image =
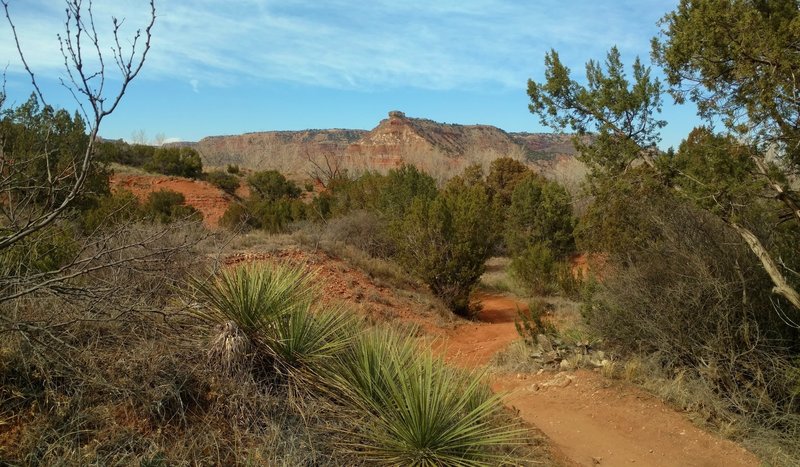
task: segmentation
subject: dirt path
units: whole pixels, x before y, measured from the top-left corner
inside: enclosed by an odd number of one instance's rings
[[[444,349],[446,361],[464,367],[476,367],[486,365],[495,354],[501,351],[519,337],[514,324],[518,309],[527,310],[527,305],[503,296],[480,293],[472,297],[482,304],[483,309],[475,322],[464,324],[448,332],[441,341],[435,342],[435,349],[440,350]]]
[[[685,417],[646,392],[623,382],[609,380],[596,372],[581,370],[574,372],[497,376],[493,384],[494,389],[506,393],[506,403],[516,409],[521,417],[543,431],[567,459],[577,465],[709,467],[759,466],[757,458],[734,443],[714,436],[691,424]],[[451,331],[438,346],[445,351],[446,359],[456,365],[474,367],[485,365],[493,355],[518,338],[514,323],[517,307],[524,308],[524,304],[503,296],[484,294],[477,297],[484,306],[477,323],[464,324]]]

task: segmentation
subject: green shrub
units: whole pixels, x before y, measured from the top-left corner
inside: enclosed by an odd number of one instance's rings
[[[568,260],[557,262],[554,272],[556,284],[560,293],[569,298],[575,299],[579,299],[586,279],[580,271],[573,271],[571,262]]]
[[[517,283],[533,294],[546,295],[554,292],[556,277],[555,272],[557,268],[556,261],[552,252],[545,244],[538,243],[529,246],[519,255],[513,258],[509,266],[510,273]]]
[[[233,230],[237,230],[248,227],[252,227],[249,221],[250,219],[250,214],[245,205],[240,202],[231,202],[218,223],[221,226]]]
[[[74,231],[70,227],[62,225],[54,225],[39,231],[14,244],[10,247],[0,250],[0,275],[7,280],[13,277],[23,278],[30,275],[46,273],[53,271],[73,260],[79,251],[80,247]]]
[[[251,188],[253,195],[267,201],[276,201],[284,198],[289,199],[297,198],[301,193],[301,189],[292,181],[287,180],[280,172],[273,170],[268,170],[251,174],[247,179],[247,183]]]
[[[16,223],[24,223],[27,216],[39,216],[31,209],[41,209],[47,212],[58,206],[67,199],[78,177],[83,176],[84,180],[81,190],[71,203],[71,207],[83,210],[93,206],[97,198],[109,194],[109,174],[103,161],[92,158],[84,173],[83,158],[89,142],[86,130],[86,123],[78,112],[73,115],[63,109],[57,109],[39,102],[36,95],[32,94],[26,102],[18,106],[0,110],[0,178],[2,182],[2,202],[5,217]],[[10,200],[14,200],[10,210],[5,210]],[[0,90],[0,103],[5,94]]]
[[[250,215],[250,222],[253,227],[261,229],[271,233],[278,233],[285,232],[288,228],[289,224],[295,220],[300,220],[303,218],[295,219],[293,215],[299,215],[304,212],[301,201],[297,200],[281,199],[272,201],[255,198],[247,201],[245,205]]]
[[[541,244],[550,250],[556,259],[564,259],[576,250],[573,235],[574,220],[572,215],[570,194],[560,185],[531,173],[516,184],[511,196],[511,203],[508,209],[505,234],[506,245],[511,255],[521,255],[530,245]]]
[[[241,185],[238,177],[234,175],[220,171],[212,171],[205,174],[205,180],[229,194],[234,194],[236,190]]]
[[[238,165],[232,164],[228,164],[226,168],[227,173],[235,175],[237,175],[240,173],[240,169]]]
[[[121,140],[116,141],[100,141],[95,144],[95,148],[98,160],[105,162],[113,162],[129,166],[138,167],[143,167],[152,161],[156,148],[152,146],[140,144],[129,144]]]
[[[470,315],[469,304],[469,295],[485,269],[485,263],[493,249],[496,238],[497,211],[493,207],[483,186],[479,185],[468,187],[458,183],[450,185],[432,200],[421,197],[414,198],[402,221],[393,228],[392,234],[397,247],[397,258],[402,265],[425,282],[436,296],[443,300],[446,306],[459,315],[466,316]]]
[[[185,204],[185,198],[183,194],[174,191],[166,190],[160,190],[149,194],[147,200],[142,207],[145,217],[155,220],[162,223],[169,223],[176,220],[185,219],[189,219],[198,220],[202,219],[202,214],[193,207]]]
[[[192,178],[197,178],[201,176],[202,172],[202,162],[199,154],[196,150],[186,147],[158,147],[154,152],[151,160],[145,166],[146,170],[163,174]]]
[[[507,207],[511,204],[511,197],[516,187],[525,177],[531,173],[530,169],[522,163],[509,157],[502,157],[492,161],[486,181],[492,195],[502,206]]]
[[[678,202],[656,176],[643,170],[634,169],[615,177],[594,181],[594,200],[580,219],[574,233],[579,251],[607,254],[623,259],[627,251],[641,249],[660,234],[649,219],[653,204]]]
[[[515,320],[515,328],[520,336],[529,347],[535,347],[538,343],[538,335],[543,334],[549,336],[557,336],[557,330],[552,323],[544,319],[547,313],[548,304],[542,300],[536,300],[529,303],[528,310],[524,311],[517,309],[518,316]]]
[[[786,324],[800,318],[787,303],[775,299],[770,292],[770,281],[759,262],[731,229],[712,215],[674,198],[650,198],[649,212],[640,228],[648,236],[641,236],[622,254],[610,256],[614,272],[597,285],[586,311],[589,323],[607,342],[623,353],[639,353],[658,356],[665,370],[674,372],[686,370],[698,375],[700,381],[723,401],[730,412],[775,426],[794,420],[795,427],[800,426],[800,406],[795,396],[795,378],[791,375],[800,345],[800,333]],[[781,236],[776,216],[770,222],[758,217],[757,222],[765,229],[764,238]]]
[[[100,198],[97,203],[96,207],[84,213],[81,218],[81,224],[84,232],[92,232],[99,229],[109,228],[141,218],[143,215],[139,201],[132,192],[125,190],[118,190],[109,196]]]
[[[385,181],[377,180],[371,183],[379,186],[376,209],[389,219],[401,219],[410,207],[413,199],[432,200],[437,194],[436,182],[433,177],[411,165],[404,165],[400,168],[390,170],[385,177]],[[370,192],[366,191],[365,195],[369,196]]]

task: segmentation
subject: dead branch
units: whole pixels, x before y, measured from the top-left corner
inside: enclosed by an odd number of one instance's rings
[[[10,211],[12,228],[10,232],[0,237],[0,250],[7,248],[34,233],[46,227],[62,216],[82,193],[94,159],[94,147],[102,121],[115,110],[131,83],[138,75],[142,68],[151,45],[152,30],[156,17],[154,0],[149,0],[150,18],[145,28],[137,30],[127,51],[121,46],[120,29],[122,22],[113,17],[114,61],[119,69],[121,82],[115,94],[107,94],[105,85],[106,73],[105,63],[91,9],[91,2],[85,9],[81,0],[67,0],[67,18],[65,22],[65,35],[58,36],[69,82],[61,80],[75,99],[89,124],[88,143],[84,152],[70,173],[71,182],[65,196],[59,203],[39,212],[29,210],[29,202],[22,203],[22,210]],[[46,101],[33,71],[28,64],[9,7],[9,0],[0,0],[7,20],[14,36],[16,48],[40,101],[46,106]],[[83,43],[89,41],[100,65],[91,72],[84,58]],[[26,212],[30,216],[23,221],[17,222],[19,212]],[[15,187],[24,191],[28,187]]]

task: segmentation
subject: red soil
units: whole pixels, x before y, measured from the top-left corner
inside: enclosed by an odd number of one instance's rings
[[[217,227],[220,219],[234,198],[220,189],[208,182],[177,177],[140,175],[115,174],[111,178],[110,182],[113,190],[124,189],[130,191],[143,202],[152,191],[169,190],[181,193],[185,196],[187,204],[195,208],[203,214],[204,225],[213,228]]]

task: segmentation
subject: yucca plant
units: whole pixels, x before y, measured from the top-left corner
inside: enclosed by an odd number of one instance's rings
[[[195,314],[207,321],[219,324],[232,322],[251,339],[255,341],[264,336],[264,330],[274,326],[276,319],[281,316],[308,309],[318,295],[313,275],[302,268],[278,264],[247,263],[222,270],[211,280],[207,281],[192,279],[192,286],[204,301],[206,306]]]
[[[347,403],[363,414],[362,427],[356,434],[360,440],[350,448],[370,461],[388,465],[433,466],[448,465],[464,466],[491,465],[512,460],[499,449],[520,443],[524,431],[515,426],[498,426],[496,419],[502,409],[500,399],[486,388],[480,375],[461,372],[446,366],[441,358],[434,356],[429,349],[421,349],[411,340],[386,331],[373,331],[358,337],[351,350],[338,359],[336,370],[341,373],[335,380]]]
[[[387,380],[395,379],[399,376],[391,373],[406,367],[419,352],[419,347],[416,341],[387,328],[373,328],[360,334],[353,339],[346,352],[341,352],[333,365],[323,370],[323,378],[339,389],[345,387],[349,396],[364,399],[374,399],[387,392]],[[394,359],[395,365],[387,366],[390,359]]]
[[[315,312],[314,307],[319,294],[314,275],[299,267],[271,264],[253,263],[222,270],[212,281],[192,280],[193,287],[206,305],[195,313],[207,322],[221,327],[222,331],[215,341],[217,348],[212,349],[227,366],[243,357],[227,355],[228,349],[248,349],[259,361],[272,363],[272,368],[283,374],[293,372],[333,354],[346,346],[349,338],[347,330],[356,328],[356,318],[339,308]],[[247,342],[241,342],[242,334]]]
[[[349,342],[351,337],[360,326],[360,321],[349,312],[341,308],[333,306],[331,308],[315,312],[307,308],[284,315],[275,321],[274,338],[270,343],[271,349],[282,362],[292,368],[303,366],[319,366],[326,360],[344,349]]]

